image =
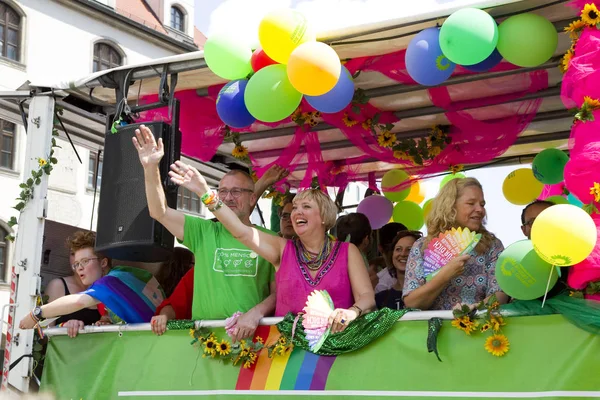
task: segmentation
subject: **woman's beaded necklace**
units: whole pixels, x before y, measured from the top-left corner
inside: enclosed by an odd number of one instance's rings
[[[324,244],[320,252],[317,254],[312,253],[306,249],[300,240],[295,240],[298,251],[296,252],[299,264],[306,266],[309,270],[314,271],[319,270],[331,252],[333,242],[330,240],[328,236],[325,236]]]

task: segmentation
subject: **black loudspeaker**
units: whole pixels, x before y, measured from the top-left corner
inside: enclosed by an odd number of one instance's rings
[[[132,142],[135,131],[141,124],[130,124],[118,128],[114,135],[109,130],[105,138],[101,187],[99,201],[96,246],[97,251],[109,257],[127,261],[158,262],[167,260],[171,255],[174,244],[174,236],[159,223],[150,217],[147,204],[143,170],[136,150]],[[171,164],[180,158],[181,136],[174,117],[174,126],[161,122],[148,122],[144,123],[153,133],[157,141],[162,137],[165,153],[159,167],[168,206],[176,209],[177,199],[177,186],[169,181],[168,172]]]

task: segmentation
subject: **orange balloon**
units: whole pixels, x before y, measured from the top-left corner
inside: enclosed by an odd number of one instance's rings
[[[337,54],[333,48],[321,42],[307,42],[298,46],[291,54],[287,64],[287,71],[289,80],[294,88],[305,95],[314,96],[320,96],[330,91],[335,86],[339,79],[341,71],[341,63]]]
[[[425,191],[426,193],[425,187],[420,185],[419,181],[414,181],[411,185],[409,194],[405,200],[408,201],[412,201],[418,204],[420,204],[425,198]]]

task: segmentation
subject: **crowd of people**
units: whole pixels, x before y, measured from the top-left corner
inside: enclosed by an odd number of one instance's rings
[[[285,198],[278,211],[280,230],[275,232],[253,225],[250,216],[260,195],[270,186],[284,178],[288,172],[279,167],[271,167],[257,183],[245,171],[233,170],[222,178],[216,191],[212,191],[198,170],[180,161],[171,166],[170,177],[173,182],[197,194],[218,221],[186,215],[167,205],[158,166],[164,152],[161,139],[156,142],[150,130],[142,125],[133,139],[144,173],[146,194],[150,215],[168,229],[184,247],[175,247],[172,259],[161,267],[155,278],[125,266],[111,266],[111,260],[94,251],[95,235],[91,232],[78,232],[68,241],[73,276],[53,280],[47,287],[49,303],[36,308],[19,323],[22,329],[32,328],[43,319],[61,317],[53,322],[67,327],[69,336],[74,336],[87,324],[150,322],[152,331],[159,335],[165,334],[168,320],[181,319],[206,320],[223,320],[235,315],[229,330],[233,342],[252,337],[262,317],[301,313],[309,294],[315,290],[327,290],[336,308],[330,317],[333,333],[342,331],[354,320],[364,314],[383,307],[395,309],[449,310],[460,304],[475,304],[493,295],[501,304],[510,300],[499,287],[495,277],[495,264],[504,247],[499,239],[485,228],[486,210],[482,185],[475,178],[458,178],[449,181],[436,195],[426,222],[427,236],[392,222],[373,232],[364,214],[352,213],[337,218],[338,208],[328,195],[317,189],[302,190]],[[482,235],[474,251],[451,260],[430,279],[426,279],[423,267],[424,250],[433,238],[453,227],[465,227]],[[544,209],[554,204],[544,201],[535,201],[523,209],[521,220],[522,233],[529,239],[533,221]],[[142,281],[151,294],[119,301],[112,300],[104,292],[133,288],[133,278]],[[566,270],[550,296],[566,287]],[[145,306],[134,311],[125,309],[133,304]]]

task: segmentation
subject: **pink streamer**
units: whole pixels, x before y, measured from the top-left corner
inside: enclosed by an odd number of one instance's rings
[[[581,107],[584,96],[589,96],[593,99],[600,99],[600,29],[585,27],[575,47],[575,55],[571,60],[568,69],[563,78],[561,90],[561,97],[564,104],[567,108]]]

